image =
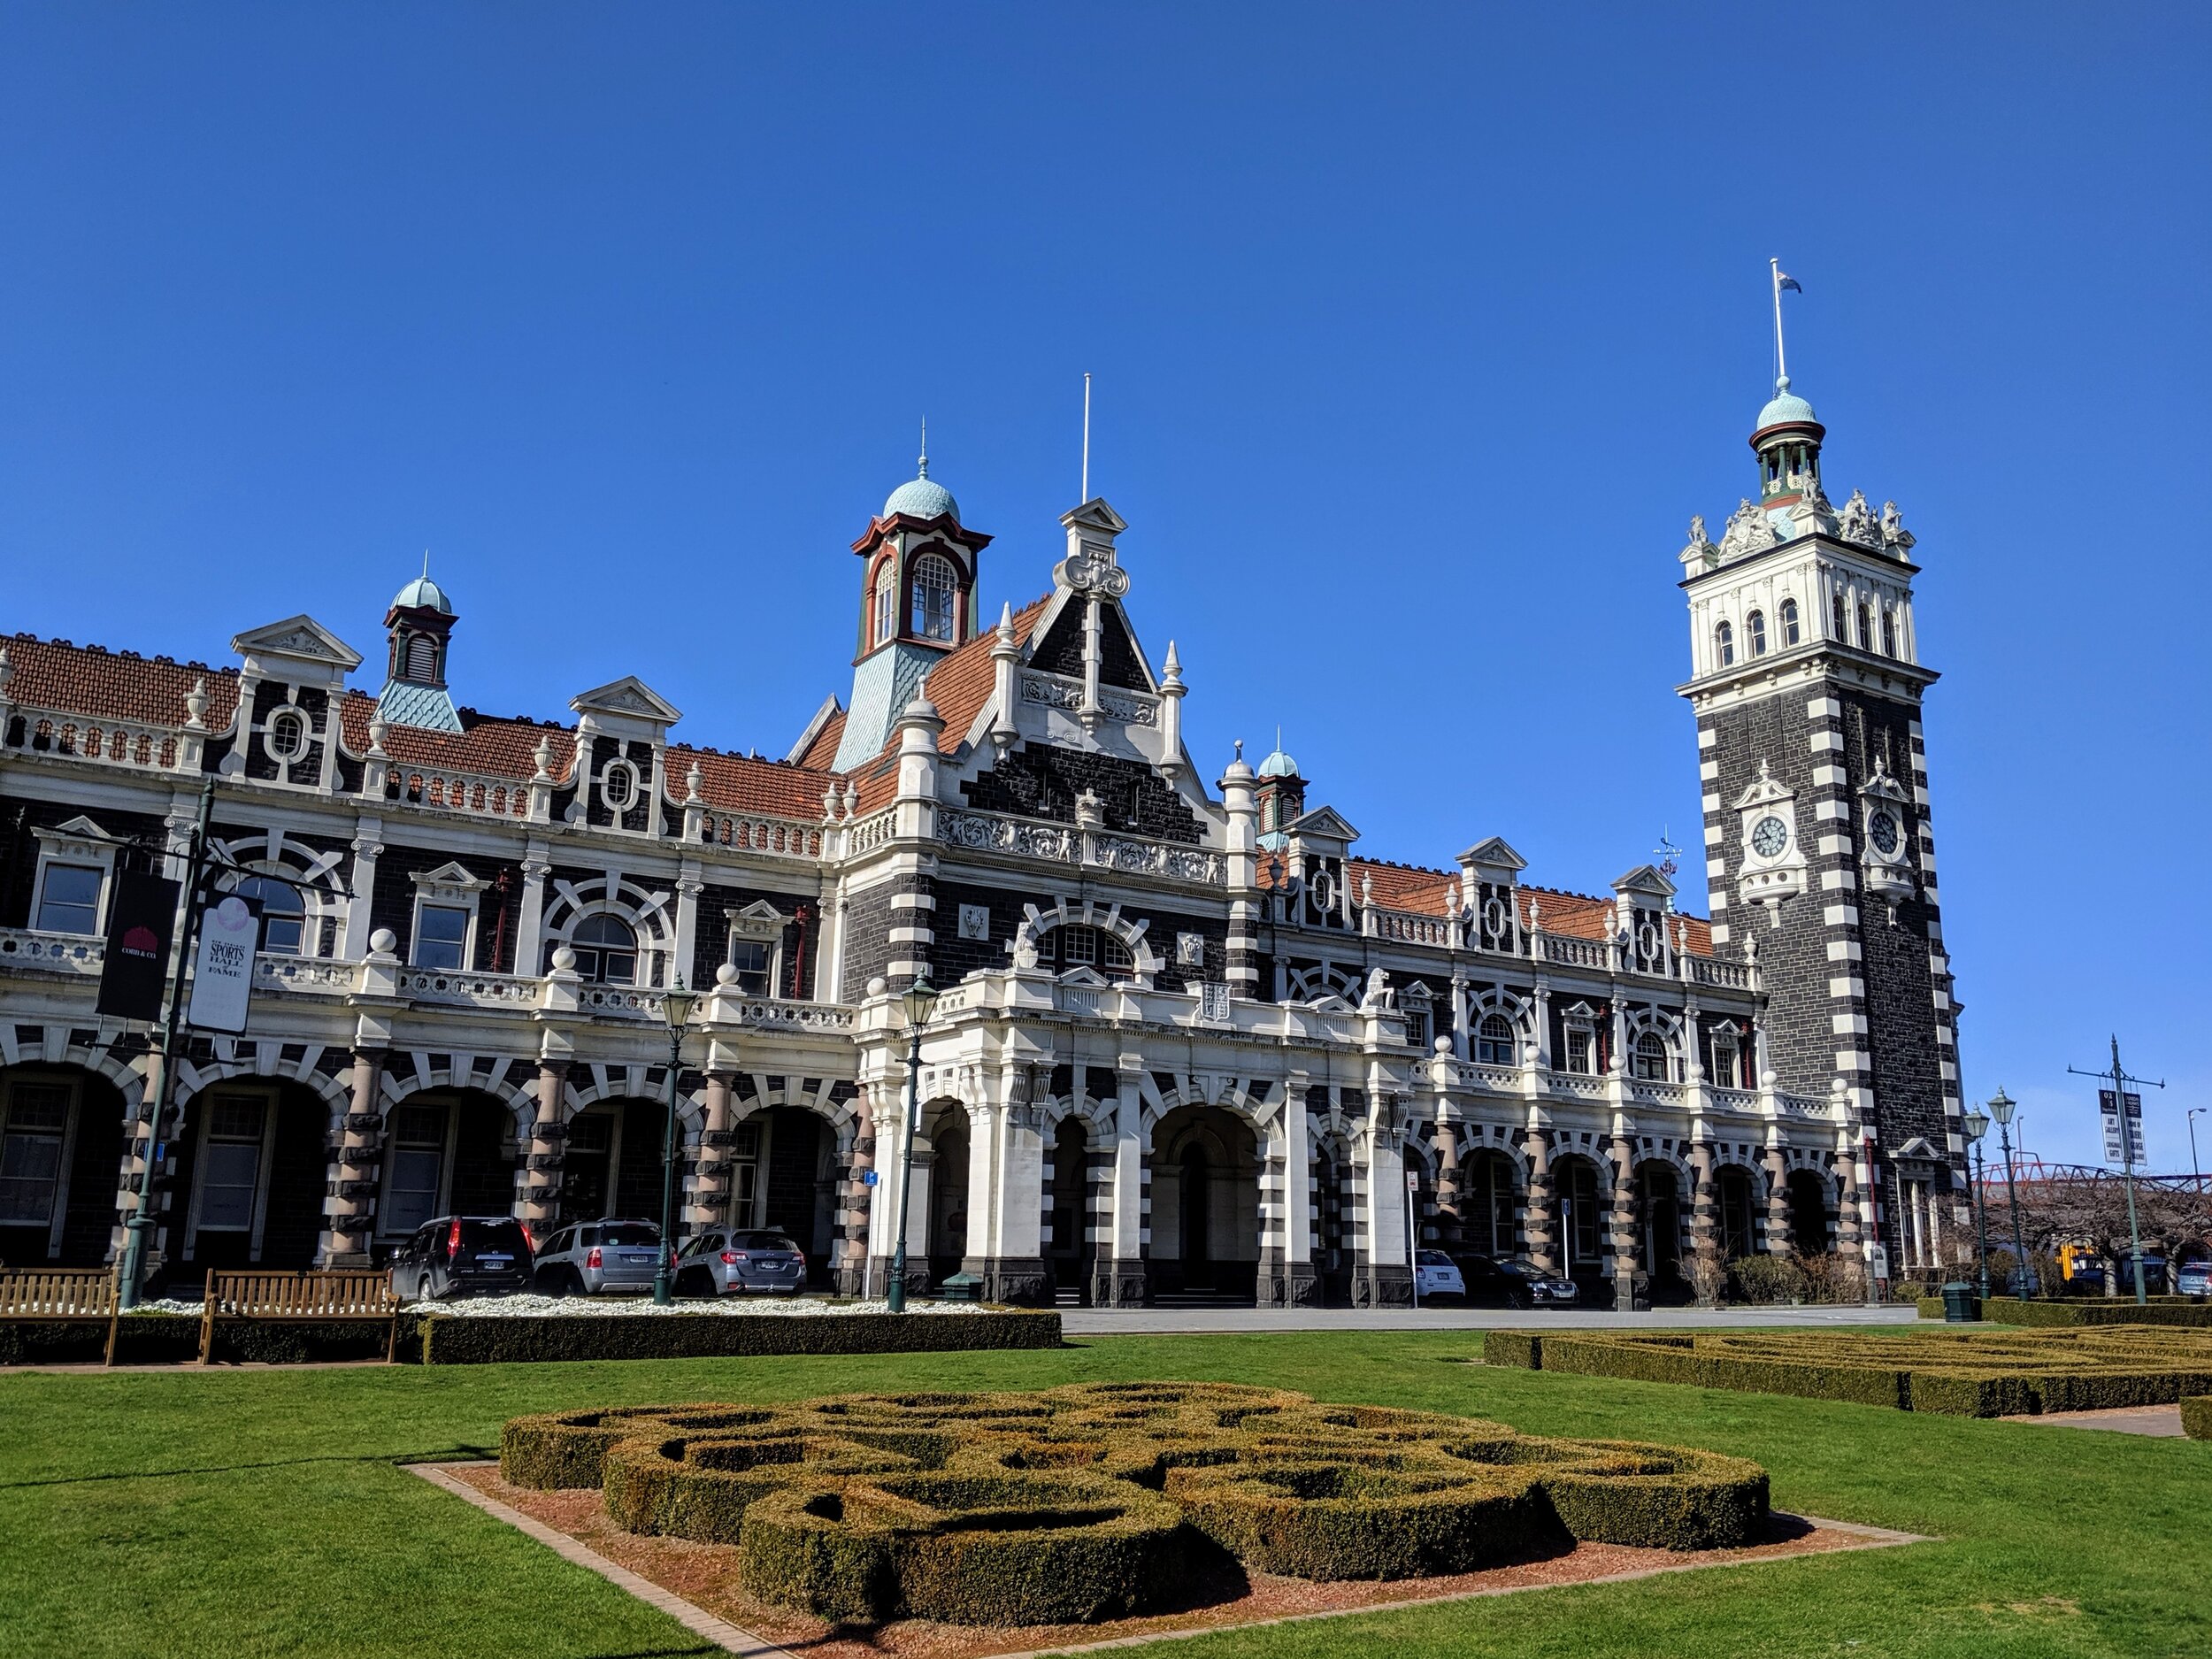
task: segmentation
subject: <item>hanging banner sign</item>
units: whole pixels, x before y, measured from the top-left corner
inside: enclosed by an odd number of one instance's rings
[[[2126,1131],[2124,1143],[2121,1133],[2122,1115],[2113,1090],[2099,1090],[2106,1163],[2110,1164],[2146,1164],[2141,1118],[2141,1094],[2131,1092],[2124,1094]]]
[[[259,904],[237,895],[225,895],[207,908],[202,918],[187,1023],[199,1029],[236,1033],[245,1031],[259,926]]]
[[[150,873],[124,870],[115,874],[96,1007],[102,1016],[156,1024],[162,1017],[163,994],[178,902],[179,883]]]

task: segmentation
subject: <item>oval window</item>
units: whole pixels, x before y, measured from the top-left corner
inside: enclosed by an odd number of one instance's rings
[[[273,715],[266,726],[265,741],[269,753],[278,760],[288,761],[297,758],[306,749],[306,723],[297,711],[287,709]]]

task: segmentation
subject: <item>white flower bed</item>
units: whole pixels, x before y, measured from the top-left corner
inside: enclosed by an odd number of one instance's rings
[[[199,1301],[184,1301],[173,1298],[159,1298],[140,1302],[132,1312],[173,1315],[188,1315],[196,1318],[204,1317],[204,1302]]]
[[[408,1303],[406,1312],[461,1317],[690,1316],[756,1317],[827,1317],[890,1311],[882,1299],[833,1302],[816,1298],[778,1296],[733,1296],[711,1299],[682,1299],[667,1305],[656,1304],[649,1295],[565,1297],[518,1294],[506,1296]],[[976,1304],[913,1301],[906,1308],[910,1314],[977,1312]]]

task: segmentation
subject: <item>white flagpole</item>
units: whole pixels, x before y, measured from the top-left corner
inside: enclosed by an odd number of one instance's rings
[[[1091,419],[1091,373],[1086,372],[1085,376],[1081,472],[1080,502],[1087,503],[1091,498],[1088,485],[1088,466]]]
[[[1781,277],[1778,268],[1778,258],[1770,258],[1772,286],[1778,380],[1786,378],[1786,363],[1784,346],[1783,326],[1779,296]]]

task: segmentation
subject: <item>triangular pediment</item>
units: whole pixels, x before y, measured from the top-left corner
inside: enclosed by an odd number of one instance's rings
[[[1345,998],[1333,993],[1329,993],[1310,1000],[1305,1006],[1316,1012],[1349,1014],[1358,1011]]]
[[[1091,988],[1102,988],[1110,987],[1111,982],[1091,968],[1079,966],[1065,972],[1057,976],[1057,982],[1064,986]]]
[[[1096,496],[1064,515],[1061,521],[1066,526],[1083,529],[1114,536],[1126,530],[1128,526],[1102,496]]]
[[[338,670],[341,676],[358,666],[364,659],[333,632],[307,614],[300,615],[242,633],[232,639],[231,649],[243,657],[272,657],[313,663]]]
[[[1762,759],[1758,777],[1736,800],[1733,806],[1739,810],[1754,806],[1793,798],[1794,793],[1771,776],[1767,763]]]
[[[1862,796],[1881,798],[1900,805],[1908,804],[1912,797],[1902,785],[1878,762],[1872,775],[1857,791]]]
[[[572,710],[619,715],[664,725],[672,724],[681,718],[680,710],[632,674],[576,695],[569,702]]]
[[[1615,893],[1627,893],[1647,895],[1663,899],[1672,897],[1677,890],[1673,883],[1652,864],[1646,864],[1638,866],[1619,877],[1611,884]]]
[[[1487,868],[1502,868],[1517,873],[1526,867],[1526,860],[1502,837],[1493,836],[1482,841],[1461,854],[1459,859],[1460,864]]]
[[[1314,809],[1293,822],[1289,832],[1298,838],[1337,841],[1348,843],[1358,839],[1360,833],[1333,808],[1325,805]]]
[[[1947,1161],[1945,1155],[1923,1136],[1915,1135],[1895,1149],[1891,1156],[1895,1160],[1916,1160],[1939,1163]]]
[[[457,862],[449,862],[435,869],[417,873],[411,878],[414,884],[420,887],[437,886],[474,889],[488,887],[489,883],[475,876]]]
[[[733,932],[740,936],[749,938],[770,938],[780,936],[790,918],[767,900],[757,900],[741,908],[732,909],[727,914]]]

